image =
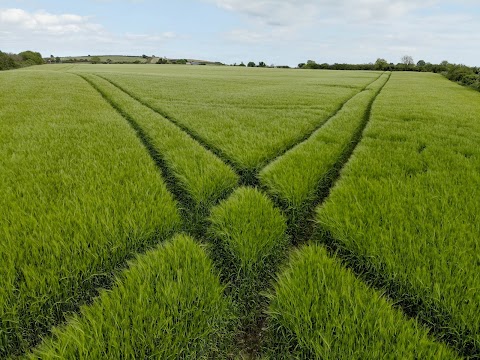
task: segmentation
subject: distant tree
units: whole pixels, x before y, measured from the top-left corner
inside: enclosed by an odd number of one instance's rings
[[[308,69],[318,69],[321,67],[313,60],[307,60],[307,62],[303,67],[303,68]]]
[[[90,61],[92,64],[96,64],[101,62],[101,60],[99,56],[95,56],[91,57]]]
[[[432,65],[432,71],[435,73],[441,73],[445,72],[449,70],[453,64],[450,64],[447,60],[443,60],[440,64],[436,64]]]
[[[238,66],[243,67],[245,67],[245,65],[242,61]]]
[[[39,52],[27,51],[26,51],[19,53],[19,55],[27,66],[28,65],[39,65],[44,64],[44,60]]]
[[[382,71],[386,70],[389,66],[388,62],[384,59],[382,58],[378,58],[375,63],[374,65],[374,69],[377,70],[382,70]]]
[[[407,55],[403,55],[401,59],[401,63],[407,66],[407,67],[410,66],[414,65],[414,61],[412,56]]]
[[[61,58],[57,56],[55,59],[56,64],[57,63],[61,63]]]
[[[144,54],[143,53],[142,58],[146,59],[147,57],[148,56]]]
[[[265,62],[261,61],[260,61],[258,65],[258,67],[266,67],[266,66]]]
[[[302,68],[305,66],[305,63],[299,63],[297,67],[301,69]]]
[[[424,67],[426,64],[427,63],[423,60],[419,60],[416,65],[418,67]]]
[[[0,51],[0,70],[6,70],[13,69],[19,67],[19,65],[10,54],[4,53]]]
[[[256,66],[254,62],[253,61],[249,61],[251,62],[248,62],[247,67],[255,67]]]

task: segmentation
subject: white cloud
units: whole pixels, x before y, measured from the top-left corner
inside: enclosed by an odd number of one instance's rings
[[[101,3],[113,3],[114,1],[118,3],[119,2],[124,2],[128,3],[137,4],[144,3],[144,0],[93,0],[94,2]]]
[[[85,33],[102,31],[102,27],[98,24],[92,23],[89,17],[70,14],[52,14],[44,11],[40,11],[33,13],[29,13],[21,9],[14,8],[12,9],[0,9],[0,29],[5,30],[15,29],[26,30],[33,32],[45,32],[51,34]]]
[[[125,35],[125,39],[129,40],[140,41],[155,42],[162,41],[169,39],[173,39],[177,37],[177,35],[173,32],[163,32],[165,33],[157,34],[140,34],[126,33]]]
[[[384,57],[396,64],[402,55],[408,54],[417,59],[423,58],[427,61],[436,62],[446,59],[456,62],[466,62],[473,65],[478,52],[473,44],[479,43],[480,23],[477,12],[469,14],[462,6],[476,6],[479,0],[459,0],[455,5],[445,0],[304,0],[202,0],[230,12],[238,14],[240,19],[245,20],[241,28],[231,29],[224,34],[226,39],[239,45],[250,46],[260,49],[264,46],[286,56],[293,58],[290,54],[296,54],[296,61],[312,59],[322,62],[366,62],[375,61],[376,57]],[[475,58],[470,54],[477,51]]]
[[[286,0],[276,1],[270,0],[258,1],[226,0],[205,0],[214,3],[219,7],[229,11],[234,11],[245,15],[253,20],[266,25],[275,26],[284,26],[293,25],[301,20],[305,23],[313,19],[317,12],[317,8],[314,1],[306,0],[300,2],[292,0]]]
[[[193,5],[191,10],[178,2],[171,3],[169,7],[151,2],[152,9],[156,7],[162,15],[157,17],[145,16],[145,7],[131,5],[135,0],[91,0],[109,2],[112,6],[99,6],[107,13],[97,13],[98,17],[69,13],[56,13],[52,10],[31,12],[20,9],[0,9],[0,50],[16,52],[28,49],[57,55],[78,55],[91,53],[130,54],[153,53],[176,57],[197,57],[234,62],[254,60],[273,61],[293,65],[311,59],[321,62],[374,62],[378,56],[395,63],[405,54],[431,62],[450,61],[478,65],[479,52],[476,46],[480,41],[480,15],[477,0],[459,0],[454,3],[441,0],[301,0],[195,0],[212,6],[200,6],[203,16],[191,12],[199,10]],[[112,18],[112,28],[107,28],[98,22],[101,16]],[[125,21],[125,8],[130,10],[136,21]],[[122,2],[126,7],[119,10],[114,7]],[[160,28],[162,23],[169,24],[167,29]]]
[[[360,21],[364,22],[377,21],[383,21],[403,16],[413,11],[430,6],[438,2],[440,0],[425,0],[421,2],[414,0],[305,0],[301,1],[295,0],[204,0],[215,4],[219,7],[226,10],[240,13],[250,18],[251,20],[260,22],[266,25],[277,25],[286,26],[310,23],[316,21],[328,21],[334,18],[338,21]]]
[[[173,39],[178,37],[177,34],[171,31],[166,31],[168,32],[163,32],[161,35],[163,39]]]
[[[0,9],[0,33],[2,37],[2,50],[17,52],[29,49],[37,51],[67,55],[80,55],[84,53],[97,53],[101,54],[110,53],[124,54],[131,51],[141,53],[148,51],[158,51],[163,43],[178,38],[177,34],[171,31],[148,34],[124,33],[116,34],[109,31],[103,26],[93,21],[93,17],[74,14],[55,14],[42,10],[34,12],[28,12],[22,9],[13,8],[9,9]]]
[[[279,42],[288,42],[292,39],[292,35],[288,29],[280,28],[275,28],[270,31],[261,31],[246,29],[235,29],[226,33],[225,36],[226,40],[230,40],[236,42],[243,43],[247,45],[252,45],[270,43],[268,44],[274,45]]]

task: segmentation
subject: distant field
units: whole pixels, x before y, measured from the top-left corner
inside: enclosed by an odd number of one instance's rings
[[[113,62],[119,62],[132,63],[136,62],[145,63],[147,62],[147,59],[146,59],[141,56],[127,56],[111,55],[108,55],[104,56],[97,56],[99,57],[101,62],[107,62],[105,61],[110,60]],[[96,56],[94,55],[90,56],[82,56],[74,57],[76,56],[66,57],[62,57],[60,58],[62,62],[68,61],[72,61],[76,59],[76,61],[91,61],[92,57]]]
[[[79,62],[90,62],[92,58],[97,57],[100,59],[100,63],[104,63],[108,62],[120,64],[126,63],[127,64],[131,63],[140,64],[157,64],[157,61],[162,58],[157,56],[145,55],[147,57],[138,56],[112,55],[93,55],[89,56],[78,56],[60,57],[60,60],[67,63],[72,62],[76,63]],[[210,61],[193,59],[180,59],[197,64],[208,65],[219,65],[220,63]],[[168,61],[173,62],[179,59],[168,59]]]
[[[54,64],[0,73],[2,87],[10,90],[0,92],[0,219],[0,357],[41,358],[214,358],[331,359],[400,358],[435,359],[480,358],[480,94],[453,83],[436,74],[329,71],[161,65]]]

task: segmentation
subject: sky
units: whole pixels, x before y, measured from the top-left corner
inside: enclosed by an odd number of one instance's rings
[[[480,66],[480,0],[459,0],[455,1],[433,0],[188,0],[86,0],[74,1],[0,0],[0,51],[17,53],[26,50],[39,51],[43,56],[120,55],[153,55],[171,58],[188,58],[217,61],[229,64],[252,61],[270,64],[295,66],[299,63],[313,60],[319,63],[371,63],[380,57],[397,64],[403,55],[409,55],[418,60],[436,63],[446,60],[471,66]]]

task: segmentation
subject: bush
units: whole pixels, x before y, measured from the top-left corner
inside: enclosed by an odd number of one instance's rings
[[[19,67],[19,63],[18,65],[13,58],[8,54],[4,53],[0,51],[0,70],[6,70],[13,69]]]
[[[479,86],[478,84],[480,80],[480,76],[476,72],[477,68],[471,68],[464,65],[448,64],[446,72],[443,73],[449,80],[457,82],[463,85],[469,86],[473,88],[478,90]]]
[[[18,54],[23,58],[23,60],[26,64],[37,65],[45,64],[41,54],[37,52],[29,51],[25,51]]]
[[[465,75],[461,80],[462,83],[466,85],[473,85],[477,82],[478,82],[479,77],[478,76],[473,74],[468,74],[470,75]]]
[[[0,70],[6,70],[13,69],[21,67],[44,64],[44,61],[40,53],[37,52],[27,51],[22,52],[18,55],[14,54],[10,54],[4,53],[0,51]]]
[[[471,87],[479,91],[480,91],[480,77],[476,79],[478,80],[477,81],[471,85]]]

